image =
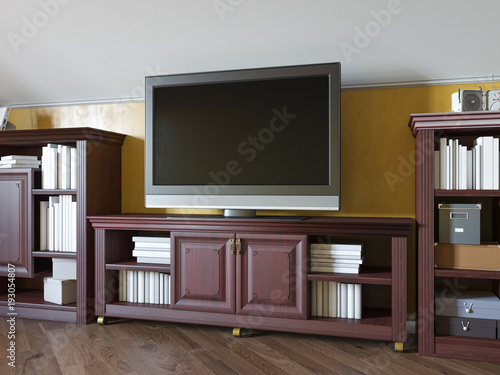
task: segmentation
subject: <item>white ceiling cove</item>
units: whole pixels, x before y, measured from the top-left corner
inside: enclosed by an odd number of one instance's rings
[[[500,77],[500,2],[491,0],[359,0],[355,1],[313,0],[99,0],[3,0],[0,27],[0,100],[12,99],[16,107],[140,100],[144,97],[144,76],[151,75],[332,62],[340,61],[342,65],[342,84],[344,88],[475,82],[496,75]]]

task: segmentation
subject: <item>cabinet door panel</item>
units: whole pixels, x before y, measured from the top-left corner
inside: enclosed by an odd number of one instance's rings
[[[31,234],[30,216],[31,204],[30,195],[31,189],[32,173],[31,169],[26,172],[2,171],[0,174],[0,276],[6,276],[8,273],[8,264],[15,265],[15,273],[17,277],[32,277]]]
[[[234,269],[234,258],[230,250],[230,240],[235,238],[233,234],[193,233],[171,233],[172,253],[172,274],[174,282],[171,290],[174,296],[172,309],[177,309],[212,312],[234,313],[234,286],[235,282]]]
[[[307,280],[307,236],[271,235],[262,235],[238,234],[235,241],[241,240],[241,254],[237,256],[236,274],[237,280],[236,313],[243,315],[303,319],[307,318],[307,296],[306,292]]]

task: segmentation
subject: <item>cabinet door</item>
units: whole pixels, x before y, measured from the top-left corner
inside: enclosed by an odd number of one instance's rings
[[[18,172],[13,170],[0,172],[0,276],[6,276],[8,273],[8,264],[14,265],[16,277],[32,277],[31,234],[31,190],[32,172],[29,168],[26,172]]]
[[[172,260],[171,279],[173,283],[171,290],[173,296],[172,309],[178,309],[209,312],[234,313],[235,309],[234,298],[235,272],[234,257],[231,253],[231,243],[234,239],[234,234],[224,233],[177,233],[171,232],[171,243],[173,247],[171,251]]]
[[[236,249],[240,254],[236,256],[237,281],[236,292],[236,314],[251,315],[254,322],[258,324],[254,316],[307,319],[307,295],[306,291],[307,283],[307,236],[237,234],[236,239]]]

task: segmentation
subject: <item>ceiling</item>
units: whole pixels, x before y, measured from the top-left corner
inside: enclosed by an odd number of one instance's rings
[[[106,0],[4,0],[0,26],[0,100],[12,99],[15,107],[144,100],[144,76],[151,75],[341,61],[342,67],[342,85],[344,89],[353,88],[476,82],[490,80],[492,75],[500,76],[500,2],[491,0],[468,1],[458,0],[359,0],[355,1],[313,0]]]

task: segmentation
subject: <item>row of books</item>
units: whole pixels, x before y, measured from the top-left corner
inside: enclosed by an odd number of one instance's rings
[[[47,144],[42,150],[41,166],[42,170],[42,189],[76,189],[77,163],[77,155],[76,148],[67,145]]]
[[[323,317],[361,319],[362,317],[362,289],[361,284],[344,283],[332,281],[311,281],[311,316]]]
[[[164,304],[170,304],[170,275],[166,273],[144,271],[120,270],[119,273],[119,301],[137,303]]]
[[[435,150],[435,188],[448,190],[452,189],[459,190],[480,190],[499,189],[500,185],[500,167],[499,163],[500,155],[500,148],[499,139],[491,136],[486,136],[475,139],[472,149],[467,149],[467,146],[461,145],[457,139],[449,139],[445,137],[440,138],[439,150]]]
[[[137,258],[137,263],[170,264],[170,237],[141,236],[134,236],[132,239],[134,243],[134,248],[132,254],[132,256]]]
[[[363,246],[361,243],[343,244],[322,244],[312,243],[310,246],[310,264],[311,272],[343,273],[358,274],[363,260]]]
[[[77,248],[76,231],[76,213],[77,207],[72,195],[61,195],[57,196],[49,196],[48,201],[40,201],[40,250],[68,252],[76,252]]]
[[[39,168],[41,163],[36,156],[20,155],[9,155],[5,156],[2,156],[0,160],[0,169],[15,168]]]

